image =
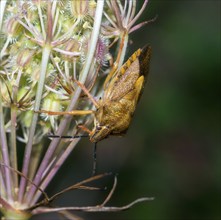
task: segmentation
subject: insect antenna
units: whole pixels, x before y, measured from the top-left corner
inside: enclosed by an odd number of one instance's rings
[[[49,138],[60,138],[69,139],[80,138],[85,137],[89,137],[89,135],[72,135],[74,136],[69,135],[65,136],[66,135],[62,136],[64,135],[58,135],[50,134],[46,136]]]
[[[97,167],[97,142],[94,143],[93,156],[93,165],[92,176],[95,176],[96,175]],[[85,137],[89,137],[89,135],[78,135],[70,136],[72,135],[68,136],[70,135],[65,136],[61,135],[48,134],[47,137],[50,138],[60,138],[69,139],[80,138]]]
[[[97,169],[97,142],[94,143],[93,156],[93,168],[92,175],[93,177],[96,173]]]

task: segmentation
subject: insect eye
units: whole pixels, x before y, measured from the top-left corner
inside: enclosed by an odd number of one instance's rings
[[[96,128],[97,130],[101,130],[102,128],[102,127],[98,125]]]

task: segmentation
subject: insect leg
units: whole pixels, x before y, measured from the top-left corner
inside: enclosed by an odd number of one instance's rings
[[[89,134],[89,136],[92,132],[92,131],[83,125],[77,125],[77,127],[78,127]]]
[[[35,113],[44,113],[50,115],[83,115],[92,114],[95,112],[91,110],[77,110],[62,112],[52,111],[42,110],[38,110],[40,111],[35,111]]]
[[[75,80],[75,81],[78,85],[80,88],[81,86],[81,88],[88,97],[92,102],[96,108],[99,108],[99,104],[98,103],[90,93],[86,87],[81,83],[79,81]]]

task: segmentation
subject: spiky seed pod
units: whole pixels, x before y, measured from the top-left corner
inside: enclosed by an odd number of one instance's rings
[[[35,52],[34,50],[26,49],[22,50],[21,50],[18,55],[16,61],[17,65],[21,68],[25,68],[31,61]]]
[[[6,33],[9,37],[13,38],[17,38],[20,34],[21,35],[23,27],[22,26],[15,18],[16,17],[10,17],[7,22],[6,21],[3,31],[4,29],[5,35]]]

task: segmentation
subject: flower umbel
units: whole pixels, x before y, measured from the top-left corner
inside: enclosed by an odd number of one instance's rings
[[[74,139],[68,142],[63,142],[58,138],[52,139],[48,146],[45,146],[48,132],[52,132],[59,136],[66,135],[74,135],[82,132],[78,125],[78,120],[82,123],[90,126],[93,121],[92,115],[74,117],[70,115],[63,116],[39,116],[38,112],[42,109],[52,112],[71,111],[78,109],[88,111],[94,108],[93,104],[85,96],[79,83],[89,91],[92,96],[99,96],[104,92],[101,84],[106,76],[106,72],[116,70],[122,65],[125,55],[129,34],[142,26],[145,22],[134,26],[149,1],[145,0],[142,7],[137,13],[136,7],[137,1],[120,0],[116,1],[109,0],[105,1],[86,0],[28,1],[0,1],[0,133],[0,210],[6,219],[28,219],[35,214],[68,210],[103,211],[118,211],[130,208],[134,203],[152,199],[153,198],[145,198],[137,200],[127,206],[119,207],[109,207],[105,206],[109,200],[116,186],[116,178],[112,189],[107,198],[101,205],[89,207],[79,207],[47,208],[50,202],[66,191],[77,189],[94,190],[99,189],[84,185],[109,175],[105,174],[94,176],[76,184],[50,197],[44,191],[61,166],[77,144],[80,139]],[[117,58],[109,52],[111,47],[115,47]],[[17,157],[18,151],[24,154],[22,162]],[[18,168],[21,163],[23,168]],[[114,45],[118,42],[119,46]],[[21,146],[25,145],[24,150]],[[44,199],[40,200],[41,195]]]

